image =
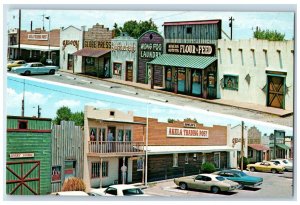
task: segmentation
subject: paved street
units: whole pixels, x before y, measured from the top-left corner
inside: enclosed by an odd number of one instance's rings
[[[285,117],[280,117],[270,114],[258,112],[259,111],[248,110],[240,108],[210,103],[201,101],[194,98],[181,97],[175,94],[171,93],[167,93],[155,92],[148,90],[144,89],[116,83],[98,79],[82,76],[75,75],[70,73],[62,72],[58,72],[54,75],[41,75],[29,76],[34,78],[63,83],[78,86],[115,93],[124,95],[137,97],[143,99],[149,99],[154,98],[162,100],[167,100],[168,103],[177,105],[181,106],[188,105],[189,107],[201,109],[223,114],[236,116],[244,118],[258,120],[271,123],[293,127],[293,115]]]
[[[293,197],[293,187],[292,182],[293,172],[286,172],[282,174],[278,174],[255,172],[251,172],[245,171],[248,175],[262,177],[264,180],[263,184],[257,188],[245,188],[241,190],[236,190],[231,192],[227,192],[215,194],[209,192],[193,190],[182,190],[174,184],[173,180],[167,180],[163,182],[149,183],[149,187],[146,189],[144,189],[144,192],[150,195],[156,196],[179,197],[184,197],[186,200],[186,197],[201,197],[201,200],[212,200],[210,199],[219,200],[225,200],[223,199],[234,200],[244,199],[253,200],[284,200],[282,199],[291,200]]]

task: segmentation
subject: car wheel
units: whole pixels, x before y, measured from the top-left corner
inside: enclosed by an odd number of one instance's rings
[[[221,188],[215,186],[211,187],[211,192],[216,194],[217,193],[221,190],[219,189]]]
[[[53,69],[52,68],[49,72],[49,74],[54,75],[55,74],[55,70]]]
[[[28,76],[32,73],[30,71],[26,71],[25,70],[24,75]]]
[[[250,171],[253,172],[255,171],[255,168],[254,167],[250,167]]]
[[[277,171],[276,169],[271,169],[271,171],[274,175]]]
[[[187,184],[182,182],[179,184],[179,185],[182,190],[184,190],[188,188]]]

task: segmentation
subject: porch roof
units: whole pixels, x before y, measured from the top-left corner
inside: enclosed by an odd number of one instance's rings
[[[189,68],[194,68],[203,69],[210,65],[212,63],[217,60],[217,57],[199,56],[187,55],[167,54],[162,54],[153,60],[149,62],[148,63],[148,64],[152,64],[168,66],[180,67]]]
[[[165,154],[182,153],[194,153],[198,152],[207,153],[215,152],[228,151],[233,151],[238,150],[229,146],[148,146],[148,154],[151,155]],[[144,151],[146,151],[146,146],[144,146]]]
[[[279,144],[281,143],[277,144],[276,145],[276,146],[282,149],[289,150],[290,148],[290,147],[284,144]],[[274,144],[271,144],[270,147],[274,147]]]
[[[250,147],[255,150],[261,151],[265,151],[269,150],[269,148],[263,145],[259,144],[248,144],[248,147]]]
[[[88,57],[99,57],[108,53],[112,51],[109,49],[99,49],[87,48],[83,48],[73,53],[73,55]]]

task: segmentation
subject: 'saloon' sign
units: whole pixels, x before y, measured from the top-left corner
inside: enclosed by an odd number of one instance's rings
[[[167,137],[178,137],[195,138],[208,138],[209,133],[208,130],[198,129],[179,128],[171,127],[167,127]]]

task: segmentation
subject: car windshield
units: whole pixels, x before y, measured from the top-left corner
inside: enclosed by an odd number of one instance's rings
[[[288,164],[288,161],[287,160],[283,160],[284,163],[287,164]]]
[[[140,195],[144,194],[141,189],[137,188],[131,188],[133,189],[129,189],[123,190],[123,195],[126,196],[136,195]]]
[[[238,175],[243,176],[247,176],[247,174],[241,171],[241,172],[238,173]]]
[[[223,177],[219,176],[215,178],[219,181],[224,181],[226,179]]]

